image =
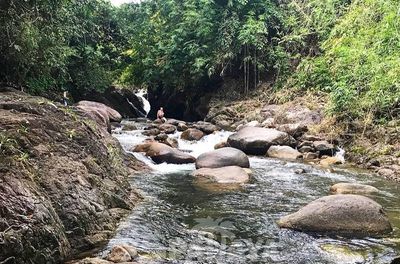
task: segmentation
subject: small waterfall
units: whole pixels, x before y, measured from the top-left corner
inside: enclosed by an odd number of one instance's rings
[[[146,113],[146,118],[151,109],[151,106],[149,102],[144,96],[147,92],[143,89],[139,90],[135,95],[142,100],[143,104],[143,108]]]

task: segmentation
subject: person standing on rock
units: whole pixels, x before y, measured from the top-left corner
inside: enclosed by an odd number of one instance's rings
[[[69,92],[65,91],[63,93],[63,102],[64,106],[67,106],[68,104],[68,93]]]
[[[157,111],[157,119],[162,121],[163,123],[166,122],[166,118],[164,116],[164,112],[163,107],[159,107],[161,108]]]

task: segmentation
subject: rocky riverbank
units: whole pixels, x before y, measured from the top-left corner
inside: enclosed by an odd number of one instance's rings
[[[237,130],[244,126],[251,126],[273,128],[289,134],[295,138],[306,141],[316,141],[325,140],[344,149],[346,162],[358,167],[369,170],[383,177],[396,181],[400,181],[400,120],[394,120],[385,124],[377,124],[367,120],[363,122],[357,121],[349,123],[338,120],[333,116],[328,116],[327,111],[326,95],[309,93],[296,95],[277,92],[268,87],[262,87],[245,97],[235,94],[230,87],[223,87],[220,92],[213,95],[208,107],[209,111],[205,120],[228,130]],[[311,142],[299,143],[297,149],[309,158],[315,158],[314,154],[308,155],[304,153],[316,152],[308,147],[313,147]]]
[[[89,112],[75,107],[65,107],[44,98],[31,96],[8,88],[0,88],[0,242],[1,246],[0,263],[61,263],[77,253],[95,248],[106,241],[113,233],[120,219],[129,213],[141,197],[130,185],[127,179],[129,175],[147,168],[133,157],[125,155],[118,141],[107,132],[107,128],[102,125],[102,120],[109,123],[108,116],[104,118],[104,111],[91,109]]]

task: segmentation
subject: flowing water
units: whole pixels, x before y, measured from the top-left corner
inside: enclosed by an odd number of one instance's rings
[[[140,254],[139,263],[389,263],[392,258],[400,253],[400,200],[399,195],[400,185],[369,174],[349,169],[337,169],[333,173],[308,164],[258,157],[250,157],[251,167],[253,171],[251,183],[246,184],[239,190],[208,189],[196,184],[189,173],[195,168],[193,164],[186,165],[154,164],[141,154],[135,153],[138,158],[149,164],[153,171],[132,177],[131,184],[141,191],[145,199],[120,226],[115,237],[110,242],[103,254],[114,244],[128,243],[138,248]],[[384,206],[395,230],[388,237],[379,239],[372,238],[358,239],[319,237],[295,231],[277,228],[276,222],[280,217],[295,212],[301,207],[314,200],[328,194],[329,187],[338,182],[355,182],[373,185],[382,191],[378,195],[369,196]],[[179,140],[180,148],[190,152],[195,156],[213,149],[214,145],[229,137],[229,132],[219,132],[194,143]],[[117,132],[114,135],[127,150],[134,145],[139,143],[145,138],[139,131]],[[305,173],[295,174],[297,169],[303,169]],[[178,139],[180,133],[173,135]]]
[[[143,110],[145,111],[146,115],[146,117],[149,113],[151,109],[151,106],[149,102],[144,96],[146,93],[147,95],[147,91],[146,91],[143,89],[139,90],[135,95],[142,101],[143,105]]]

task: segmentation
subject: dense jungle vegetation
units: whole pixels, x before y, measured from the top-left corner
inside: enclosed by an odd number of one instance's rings
[[[78,90],[83,92],[93,89],[102,90],[112,84],[143,86],[150,89],[162,87],[166,92],[189,89],[201,89],[204,84],[215,78],[232,78],[240,82],[244,95],[264,81],[273,81],[275,90],[284,89],[293,90],[293,94],[309,90],[329,94],[329,112],[343,119],[352,119],[366,116],[376,121],[385,122],[399,116],[400,100],[400,2],[396,0],[185,0],[145,0],[138,4],[125,4],[117,8],[104,0],[2,0],[0,4],[0,50],[0,81],[23,87],[32,94],[56,94],[64,90]]]

